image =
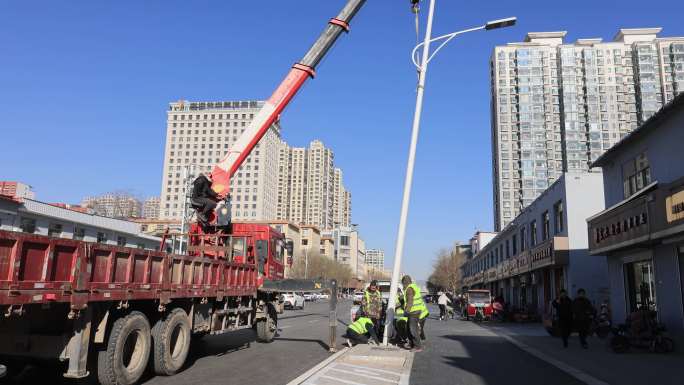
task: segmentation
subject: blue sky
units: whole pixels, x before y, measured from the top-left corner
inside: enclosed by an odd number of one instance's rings
[[[4,2],[0,17],[0,179],[21,180],[33,185],[39,200],[77,202],[84,196],[114,190],[129,190],[142,196],[160,194],[166,107],[174,100],[230,100],[267,98],[293,63],[301,58],[328,19],[337,13],[344,0],[178,1],[57,2],[27,1]],[[528,31],[568,30],[567,41],[596,36],[610,41],[619,28],[662,26],[662,36],[684,36],[684,1],[662,0],[650,6],[642,1],[577,1],[559,3],[539,0],[472,2],[438,0],[434,31],[436,35],[481,24],[485,21],[514,15],[520,19],[515,28],[467,34],[454,40],[431,64],[428,76],[423,123],[418,151],[403,270],[422,279],[429,275],[435,251],[457,240],[466,241],[476,229],[492,229],[492,205],[488,59],[494,45],[522,40]],[[344,170],[345,184],[353,193],[353,222],[358,224],[368,247],[385,248],[391,267],[414,103],[416,75],[408,56],[416,41],[408,0],[369,0],[352,24],[352,33],[343,37],[318,69],[318,77],[307,84],[282,116],[283,138],[292,145],[303,146],[317,137],[334,150],[336,164]]]

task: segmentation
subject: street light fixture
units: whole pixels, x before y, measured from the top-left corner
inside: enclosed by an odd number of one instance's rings
[[[395,249],[395,254],[392,278],[388,303],[385,330],[383,337],[383,345],[387,345],[390,331],[393,324],[395,306],[399,280],[404,243],[407,218],[411,191],[416,149],[419,134],[426,75],[428,64],[441,48],[458,35],[469,32],[480,30],[491,30],[515,25],[517,19],[513,17],[490,21],[481,26],[447,34],[433,38],[431,36],[435,4],[435,0],[430,0],[424,42],[417,45],[411,53],[411,58],[419,73],[416,101],[408,159],[404,187],[399,226]],[[430,43],[443,40],[434,52],[430,55]],[[416,11],[418,0],[412,0],[412,8]],[[422,59],[418,64],[418,50],[423,48],[421,53]]]

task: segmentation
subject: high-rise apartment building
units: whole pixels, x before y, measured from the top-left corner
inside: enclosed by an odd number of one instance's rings
[[[565,171],[587,171],[590,163],[684,89],[684,38],[662,38],[657,36],[661,28],[641,28],[637,29],[621,29],[612,41],[603,41],[599,38],[579,39],[573,43],[564,43],[565,32],[548,32],[528,33],[524,41],[495,47],[490,63],[492,96],[492,139],[495,223],[496,230],[501,230]]]
[[[157,197],[150,197],[146,199],[143,203],[142,216],[147,219],[159,219],[159,209],[160,199],[157,195]]]
[[[167,128],[160,207],[160,217],[166,219],[178,219],[182,217],[185,198],[192,179],[200,172],[209,172],[227,153],[232,145],[244,131],[263,105],[262,101],[236,101],[196,102],[178,101],[170,104],[167,114]],[[277,217],[278,167],[278,155],[281,144],[279,123],[276,122],[256,146],[231,181],[232,215],[236,220],[271,220]]]
[[[334,168],[332,149],[326,148],[322,142],[314,139],[308,148],[299,148],[291,147],[284,143],[280,146],[278,170],[278,192],[277,219],[290,221],[295,223],[315,226],[322,229],[330,229],[341,223],[345,224],[350,221],[351,195],[347,192],[342,183],[342,171]]]
[[[104,194],[100,196],[93,196],[84,198],[79,205],[82,207],[91,209],[98,215],[114,218],[140,218],[142,211],[142,203],[138,199],[127,193],[122,193],[115,192]]]
[[[382,270],[384,267],[384,257],[385,257],[383,249],[367,249],[365,256],[365,262],[367,266],[373,268]]]
[[[345,227],[351,226],[351,193],[344,188],[343,179],[343,174],[340,168],[334,168],[333,191],[334,196],[333,203],[333,225]]]

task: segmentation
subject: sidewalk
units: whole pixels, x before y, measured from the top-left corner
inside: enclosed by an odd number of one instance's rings
[[[541,324],[484,324],[483,327],[505,338],[523,350],[557,367],[581,381],[588,384],[602,385],[606,384],[633,385],[653,384],[664,385],[681,385],[683,380],[680,375],[684,361],[684,353],[658,354],[636,350],[625,354],[615,354],[610,348],[609,343],[610,337],[603,340],[593,336],[588,339],[589,349],[585,350],[580,347],[579,339],[575,333],[570,337],[570,346],[564,350],[560,339],[549,336]]]
[[[408,385],[413,359],[413,354],[406,350],[393,347],[373,347],[369,345],[357,345],[357,346],[340,351],[291,382],[287,385],[347,385],[351,384],[360,385]]]

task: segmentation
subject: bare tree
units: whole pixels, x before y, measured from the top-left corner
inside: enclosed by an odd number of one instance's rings
[[[438,289],[446,290],[452,292],[457,292],[462,286],[461,266],[465,262],[466,256],[460,249],[455,246],[450,249],[442,248],[436,254],[437,258],[433,265],[433,271],[428,280],[431,287]]]
[[[333,260],[321,255],[318,251],[313,251],[308,254],[308,257],[300,256],[294,260],[289,274],[294,278],[305,278],[336,279],[339,285],[346,285],[352,280],[353,276],[350,266]]]

